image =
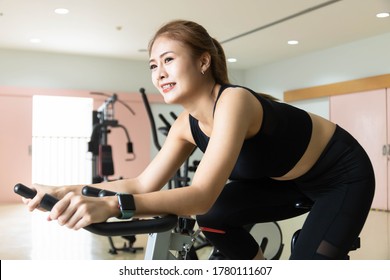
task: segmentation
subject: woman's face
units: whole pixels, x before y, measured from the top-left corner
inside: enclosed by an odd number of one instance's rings
[[[184,102],[186,97],[189,98],[196,88],[197,83],[199,83],[202,75],[201,72],[201,63],[192,56],[190,50],[183,44],[178,41],[170,39],[161,35],[160,37],[155,40],[150,53],[150,62],[149,62],[153,84],[157,88],[164,98],[165,102],[169,104],[180,104]]]

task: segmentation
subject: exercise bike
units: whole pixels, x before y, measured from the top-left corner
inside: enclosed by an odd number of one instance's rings
[[[138,219],[123,221],[109,221],[101,223],[92,224],[84,228],[92,233],[104,236],[128,236],[138,234],[149,234],[144,260],[153,260],[174,259],[178,260],[195,259],[191,253],[199,249],[196,244],[200,231],[194,229],[195,221],[192,219],[184,220],[185,222],[179,222],[179,217],[175,215],[165,215],[146,219]],[[259,224],[251,225],[248,230],[257,238],[259,245],[263,250],[264,254],[267,259],[279,259],[284,245],[281,231],[276,221],[268,224],[263,223]],[[85,186],[82,191],[83,194],[97,197],[109,195],[115,195],[115,193],[105,190]],[[26,198],[33,198],[37,192],[21,184],[17,184],[14,188],[14,192]],[[46,194],[41,201],[40,207],[50,211],[58,200],[50,195]],[[310,211],[311,205],[307,206],[304,202],[297,202],[296,207],[301,207],[305,212]],[[273,255],[269,256],[271,242],[277,243]],[[270,225],[267,231],[265,225]],[[260,236],[261,232],[265,236]],[[295,238],[299,238],[297,233]],[[296,241],[292,240],[293,244]],[[180,230],[177,229],[179,225]]]
[[[257,242],[262,250],[265,258],[271,260],[276,260],[280,258],[284,248],[283,236],[282,231],[277,221],[272,221],[263,223],[250,224],[245,227],[247,229]],[[161,149],[161,146],[158,140],[157,130],[164,134],[166,137],[172,124],[161,114],[158,115],[164,125],[164,126],[157,129],[149,102],[144,90],[142,87],[140,91],[150,122],[154,144],[157,149]],[[189,165],[189,158],[187,158],[183,166],[183,174],[178,170],[175,176],[170,180],[169,185],[170,189],[173,185],[176,187],[184,187],[189,183],[188,172],[194,172],[200,161],[194,161],[192,166]],[[212,244],[205,238],[200,235],[197,235],[193,245],[187,255],[192,259],[199,259],[196,252],[206,247],[212,247]],[[295,209],[298,213],[303,214],[310,211],[314,203],[309,198],[303,197],[296,201],[294,205],[289,205],[288,207]],[[227,258],[214,247],[209,259],[225,259]],[[291,248],[291,252],[293,251],[301,230],[299,228],[293,235],[290,242]],[[358,238],[353,245],[350,250],[357,250],[360,246],[360,238]],[[178,117],[172,112],[170,114],[174,120]],[[186,233],[188,230],[191,235],[191,227],[184,229]],[[189,223],[187,220],[182,223]],[[191,221],[191,226],[194,222],[196,221]]]
[[[123,221],[110,221],[101,223],[97,223],[84,227],[85,230],[98,235],[107,236],[126,236],[140,234],[149,234],[144,260],[151,260],[178,259],[186,259],[187,254],[193,242],[191,236],[173,233],[172,230],[177,226],[178,218],[176,215],[165,215],[163,216],[155,217],[148,219],[139,219]],[[22,184],[17,184],[13,187],[15,193],[26,198],[32,198],[36,196],[36,191],[27,187]],[[112,195],[116,193],[87,186],[82,189],[83,195],[96,196],[101,196]],[[50,211],[59,200],[49,194],[45,194],[40,203],[40,207],[48,211]]]
[[[123,221],[110,220],[103,223],[92,224],[84,228],[86,230],[95,234],[109,237],[118,236],[130,236],[140,234],[148,234],[148,238],[144,258],[146,260],[173,259],[181,260],[190,259],[198,259],[196,255],[192,254],[204,246],[212,246],[209,242],[201,236],[200,230],[194,230],[195,220],[190,218],[180,218],[175,215],[164,215],[162,216],[154,217],[147,219],[138,219]],[[15,193],[27,198],[33,198],[37,192],[21,184],[17,184],[13,187]],[[86,186],[82,191],[84,195],[97,196],[113,195],[114,193]],[[41,201],[40,206],[44,209],[50,211],[58,200],[50,195],[46,194]],[[172,182],[177,186],[185,184],[187,179],[183,179],[183,174],[178,172]],[[281,241],[281,232],[279,227],[276,227],[278,231]],[[192,169],[196,169],[196,167],[189,167],[188,171]],[[272,232],[270,236],[276,236]]]
[[[276,220],[267,223],[251,224],[245,227],[255,239],[264,253],[265,258],[274,260],[279,259],[283,251],[284,246],[283,239],[283,235],[280,227]],[[226,259],[226,257],[216,248],[199,232],[196,235],[194,229],[195,221],[194,219],[186,218],[179,218],[176,230],[184,234],[194,235],[194,243],[191,247],[187,255],[188,258],[193,259],[199,259],[197,252],[207,247],[211,248],[211,252],[209,258],[215,260]],[[166,137],[172,125],[170,121],[162,114],[157,114],[163,124],[161,127],[157,127],[151,107],[144,88],[140,88],[141,95],[150,123],[153,142],[157,150],[161,150],[161,145],[159,141],[158,132],[159,132]],[[198,160],[190,160],[195,151],[186,160],[180,170],[177,170],[176,174],[168,183],[168,188],[175,188],[184,187],[190,183],[189,173],[196,171],[197,165],[201,162]],[[178,118],[174,112],[170,112],[170,116],[174,121]]]

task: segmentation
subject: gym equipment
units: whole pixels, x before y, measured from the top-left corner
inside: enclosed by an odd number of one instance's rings
[[[102,93],[93,92],[92,94],[104,95],[108,97],[98,109],[97,111],[93,111],[93,128],[90,141],[88,144],[88,151],[92,153],[93,171],[92,183],[98,183],[104,181],[109,181],[108,176],[113,175],[114,173],[114,168],[112,156],[112,148],[108,143],[108,134],[111,132],[109,128],[121,128],[124,132],[127,139],[127,153],[131,154],[134,156],[127,160],[135,160],[135,155],[133,149],[133,145],[126,127],[120,124],[118,120],[115,119],[115,110],[114,106],[116,102],[118,102],[125,106],[133,115],[135,115],[134,111],[125,103],[118,99],[117,94],[109,95]]]
[[[309,211],[310,211],[311,207],[312,209],[313,203],[309,201],[305,201],[307,202],[300,202],[296,203],[295,207],[301,209],[305,209]],[[291,252],[294,250],[296,242],[297,242],[301,229],[298,229],[293,235],[291,241]],[[358,237],[352,245],[352,246],[349,251],[353,251],[359,249],[361,246],[360,237]],[[347,255],[344,259],[349,260],[351,256]]]
[[[187,258],[194,260],[199,259],[196,252],[201,249],[207,247],[212,247],[211,243],[202,235],[200,231],[194,231],[194,227],[196,223],[195,219],[178,217],[178,226],[173,230],[177,233],[180,233],[186,235],[193,235],[195,238],[192,245],[187,253]],[[144,88],[139,89],[147,113],[151,128],[152,139],[157,150],[161,150],[161,145],[158,137],[157,130],[165,136],[167,136],[172,124],[161,114],[158,115],[164,126],[157,128],[150,104]],[[187,159],[186,159],[181,168],[178,169],[173,177],[168,182],[168,189],[184,187],[190,183],[189,172],[195,172],[197,167],[200,162],[199,160],[194,160],[190,166],[190,159],[195,151],[195,149]],[[177,116],[174,112],[170,112],[170,116],[173,120],[177,120]]]
[[[173,215],[166,215],[151,219],[139,220],[132,221],[128,222],[107,222],[91,224],[91,225],[83,228],[93,233],[104,236],[119,236],[128,234],[130,232],[136,234],[143,234],[153,232],[163,232],[169,230],[175,226],[177,222],[177,216]],[[26,198],[34,198],[37,192],[34,190],[29,188],[22,184],[19,183],[14,186],[14,192],[17,194]],[[58,199],[48,194],[45,194],[41,201],[40,206],[49,212],[58,201]]]
[[[188,259],[197,260],[196,250],[212,245],[202,240],[203,246],[196,247],[195,244],[199,239],[200,230],[194,231],[195,219],[189,219],[179,218],[175,215],[165,215],[148,219],[136,219],[116,222],[112,221],[92,224],[84,228],[86,230],[98,235],[107,236],[132,236],[138,234],[149,234],[144,259],[147,260],[160,260],[171,259],[184,260]],[[253,234],[260,245],[267,259],[279,259],[284,245],[280,228],[276,222],[252,225],[248,230]],[[113,192],[88,186],[85,186],[82,191],[82,195],[99,197],[116,194]],[[13,187],[15,193],[26,198],[32,198],[36,195],[36,191],[29,188],[22,184],[17,184]],[[50,195],[45,194],[39,206],[50,211],[58,200]],[[226,259],[221,253],[214,249],[210,259]]]
[[[178,233],[173,233],[172,230],[178,224],[178,217],[175,215],[165,215],[148,219],[139,219],[116,222],[114,221],[92,224],[88,226],[84,227],[84,229],[98,235],[107,236],[130,236],[138,234],[149,234],[145,256],[145,260],[183,259],[186,259],[187,254],[193,242],[193,236],[185,235]],[[36,191],[25,186],[19,183],[14,186],[15,193],[26,198],[32,198],[36,195]],[[39,205],[49,212],[58,200],[52,196],[45,194]],[[83,194],[94,195],[101,193],[100,196],[114,193],[86,186],[83,190]],[[177,253],[175,256],[175,250]]]
[[[188,255],[195,240],[195,234],[190,236],[189,232],[192,231],[195,224],[195,220],[188,218],[178,218],[177,223],[173,228],[171,232],[156,234],[150,234],[147,243],[147,249],[145,255],[145,259],[188,259]],[[88,196],[100,197],[117,195],[115,192],[100,189],[89,186],[85,186],[82,190],[82,194]],[[173,250],[177,252],[176,254],[170,253],[166,253]],[[167,244],[171,244],[168,249]]]
[[[284,248],[282,231],[276,220],[272,222],[260,223],[247,225],[246,228],[248,230],[258,243],[263,252],[265,258],[271,260],[279,260]],[[165,126],[157,129],[155,123],[151,108],[145,93],[145,89],[141,87],[140,91],[149,119],[151,125],[153,140],[155,145],[158,150],[162,148],[158,140],[157,130],[167,136],[171,125],[163,115],[159,114],[159,117]],[[182,187],[189,184],[188,172],[194,172],[200,161],[194,160],[193,162],[193,166],[189,166],[189,159],[188,157],[183,166],[183,174],[180,169],[171,180],[169,186],[171,189],[173,183],[175,187]],[[195,241],[188,254],[191,259],[198,259],[196,252],[205,247],[212,247],[212,244],[205,238],[201,235],[197,235]],[[308,213],[311,209],[313,202],[308,198],[301,201],[297,201],[294,206],[295,208],[304,210]],[[210,255],[210,259],[227,259],[215,247]],[[291,251],[293,250],[299,235],[300,229],[293,234],[291,241]],[[358,238],[351,249],[354,250],[360,248],[360,238]],[[170,114],[174,120],[177,118],[172,111]],[[186,220],[181,223],[186,223],[189,221]]]
[[[249,231],[254,238],[260,246],[262,250],[265,259],[270,260],[276,260],[280,259],[282,253],[284,248],[283,237],[282,231],[279,225],[276,221],[272,221],[274,222],[260,223],[255,224],[249,226]]]
[[[146,94],[144,88],[140,88],[139,92],[141,93],[141,96],[147,113],[151,128],[153,142],[158,151],[162,148],[158,138],[157,130],[166,137],[171,127],[171,123],[161,114],[158,115],[160,119],[164,124],[165,126],[157,128],[155,122],[150,104]],[[190,156],[185,161],[181,169],[178,169],[174,177],[169,180],[168,185],[168,189],[175,188],[183,187],[189,184],[190,179],[188,175],[190,171],[195,171],[199,161],[194,161],[192,166],[189,165]],[[174,112],[170,112],[170,116],[175,120],[178,118]],[[194,150],[191,155],[196,151]]]
[[[135,219],[126,221],[114,222],[113,221],[93,224],[83,228],[95,234],[106,236],[133,236],[137,234],[149,234],[145,255],[145,260],[170,259],[178,259],[182,260],[189,259],[198,259],[196,251],[207,246],[212,246],[209,242],[200,235],[200,230],[194,231],[195,220],[188,218],[180,218],[175,215],[166,215],[142,220]],[[269,223],[260,223],[252,225],[248,225],[248,229],[255,238],[263,250],[266,259],[279,259],[284,248],[282,233],[278,224],[274,221]],[[14,188],[15,193],[27,198],[33,198],[37,192],[21,184],[17,184]],[[83,195],[98,196],[115,195],[114,192],[98,189],[87,186],[82,191]],[[58,200],[50,195],[46,194],[41,201],[40,207],[50,211]],[[304,209],[310,211],[312,205],[311,201],[302,201],[296,203],[295,207]],[[215,249],[214,249],[210,259],[227,259]],[[187,177],[178,174],[175,180],[182,186],[183,182],[187,182]],[[299,234],[299,230],[294,234],[291,245],[292,251]],[[350,250],[354,250],[360,247],[360,238]],[[167,126],[163,131],[168,132],[170,128]],[[187,166],[187,170],[196,169],[196,166],[192,168]],[[139,91],[144,94],[144,89]]]
[[[108,135],[111,131],[110,128],[121,128],[124,132],[127,139],[127,153],[131,154],[134,156],[127,160],[134,160],[135,156],[129,134],[125,126],[121,125],[115,118],[115,103],[118,102],[124,106],[135,116],[135,112],[127,104],[118,99],[117,94],[109,95],[103,93],[93,92],[91,94],[107,96],[107,98],[97,111],[93,111],[93,129],[90,142],[88,144],[88,151],[92,153],[92,162],[93,166],[92,183],[99,183],[105,181],[109,181],[109,176],[114,175],[114,164],[112,156],[112,147],[108,143]],[[125,242],[122,248],[116,248],[111,236],[108,236],[110,247],[109,253],[113,254],[117,254],[118,251],[122,251],[135,253],[138,250],[142,250],[142,247],[133,247],[136,240],[136,236],[122,236]]]

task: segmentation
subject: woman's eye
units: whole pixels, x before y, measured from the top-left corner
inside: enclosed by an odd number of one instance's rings
[[[156,65],[153,64],[149,66],[149,69],[152,70],[156,68]]]
[[[174,58],[168,57],[164,59],[164,62],[167,63],[173,60],[173,59]]]

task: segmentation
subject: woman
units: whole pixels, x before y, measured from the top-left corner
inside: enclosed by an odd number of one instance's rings
[[[370,208],[374,192],[374,174],[369,158],[354,138],[335,124],[318,116],[276,101],[270,97],[240,86],[234,86],[229,83],[225,56],[221,45],[207,33],[203,27],[193,22],[179,20],[168,23],[157,32],[149,44],[151,78],[167,104],[181,104],[184,110],[173,125],[161,150],[144,171],[136,178],[100,184],[96,187],[130,194],[126,198],[134,207],[118,210],[118,197],[97,198],[83,197],[80,193],[82,186],[68,186],[53,188],[36,185],[39,194],[32,200],[24,200],[30,210],[37,208],[44,193],[48,192],[60,199],[49,215],[49,220],[57,220],[60,224],[77,230],[91,223],[102,222],[111,217],[139,215],[156,215],[170,213],[181,215],[195,215],[206,236],[223,254],[232,259],[262,259],[262,253],[258,245],[244,228],[246,224],[289,218],[304,213],[291,206],[294,200],[303,196],[309,197],[314,204],[305,222],[291,259],[343,259],[362,229]],[[189,187],[159,191],[197,146],[205,153]],[[125,204],[124,200],[119,199],[119,204]]]

